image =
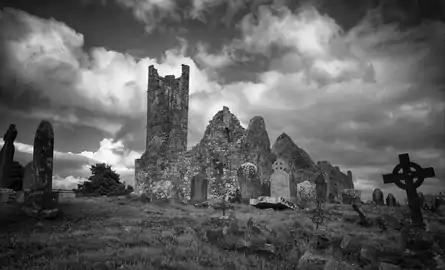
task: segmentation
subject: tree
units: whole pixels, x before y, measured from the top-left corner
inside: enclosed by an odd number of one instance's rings
[[[94,165],[90,166],[90,170],[92,174],[93,175],[89,177],[89,180],[94,181],[96,181],[102,178],[104,178],[108,179],[117,183],[120,183],[120,175],[118,174],[113,170],[112,171],[111,165],[110,165],[103,163],[99,163]]]
[[[110,165],[103,163],[99,163],[89,167],[92,174],[82,185],[78,185],[78,189],[72,190],[76,193],[80,193],[84,195],[91,196],[99,196],[103,195],[110,196],[117,196],[129,194],[134,190],[130,185],[127,189],[125,186],[120,180],[120,175],[115,172]]]

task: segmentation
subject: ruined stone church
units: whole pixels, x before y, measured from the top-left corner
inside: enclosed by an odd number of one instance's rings
[[[215,181],[215,163],[222,164],[223,179],[230,190],[241,186],[238,180],[243,163],[253,164],[258,167],[253,180],[264,190],[270,190],[270,181],[273,170],[273,164],[279,158],[285,162],[289,168],[289,185],[291,197],[296,197],[297,189],[297,184],[307,180],[314,182],[321,172],[327,177],[328,185],[328,192],[338,196],[342,189],[353,189],[352,175],[342,173],[338,167],[334,167],[327,161],[315,163],[305,151],[297,146],[287,134],[280,135],[272,147],[266,128],[264,119],[260,116],[256,116],[251,119],[247,128],[242,127],[236,116],[230,112],[229,108],[224,106],[211,120],[198,144],[191,149],[187,150],[188,110],[189,102],[189,66],[183,64],[181,77],[177,78],[173,75],[160,76],[154,66],[149,67],[147,99],[146,149],[140,158],[135,160],[135,189],[137,194],[146,193],[155,198],[171,198],[180,192],[186,199],[190,198],[190,180],[199,173],[204,171],[209,180],[208,197],[218,196]],[[266,191],[261,195],[271,195]]]

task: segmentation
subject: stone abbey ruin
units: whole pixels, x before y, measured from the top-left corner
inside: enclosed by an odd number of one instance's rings
[[[187,151],[187,138],[189,95],[189,66],[183,64],[181,77],[176,78],[172,75],[160,76],[154,66],[149,67],[147,99],[147,114],[146,149],[140,158],[135,160],[135,186],[137,194],[145,193],[154,198],[170,198],[179,197],[189,200],[195,189],[201,189],[205,198],[222,196],[216,178],[219,172],[226,187],[223,194],[239,188],[243,199],[255,198],[259,196],[278,196],[294,201],[297,196],[297,185],[303,182],[322,183],[325,187],[326,199],[340,198],[342,190],[354,190],[351,172],[343,173],[338,166],[332,166],[327,160],[315,163],[305,151],[297,146],[287,134],[281,134],[272,146],[270,142],[264,119],[260,116],[256,116],[251,119],[247,128],[242,127],[236,116],[225,106],[211,120],[198,144]]]

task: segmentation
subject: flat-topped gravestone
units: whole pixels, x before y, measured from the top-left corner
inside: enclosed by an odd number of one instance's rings
[[[10,188],[11,185],[14,179],[11,179],[10,174],[11,176],[11,169],[13,161],[15,150],[14,145],[14,141],[17,136],[17,131],[14,124],[11,124],[8,129],[4,136],[3,135],[4,144],[0,151],[0,188]]]
[[[274,172],[272,174],[270,178],[270,187],[271,191],[270,193],[271,197],[281,197],[287,200],[291,200],[291,189],[290,180],[289,167],[286,161],[280,158],[279,158],[273,163],[272,167]]]
[[[399,155],[399,164],[395,166],[392,173],[383,175],[383,182],[386,184],[393,183],[400,188],[406,191],[408,203],[410,209],[412,225],[414,227],[423,228],[425,227],[421,210],[421,206],[419,198],[417,194],[417,188],[421,186],[425,179],[426,178],[430,178],[435,176],[435,170],[431,167],[427,168],[423,168],[417,164],[410,161],[409,155],[406,153]]]
[[[271,175],[271,197],[281,197],[285,199],[290,200],[291,196],[290,187],[290,177],[288,173],[284,171],[278,170]]]

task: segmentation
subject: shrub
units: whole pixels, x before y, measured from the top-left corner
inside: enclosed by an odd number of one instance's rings
[[[83,184],[78,185],[78,189],[72,189],[77,195],[81,194],[81,196],[122,196],[130,193],[134,190],[132,186],[125,187],[125,185],[120,180],[120,175],[115,172],[111,167],[111,166],[104,163],[100,163],[91,166],[90,170],[92,174]]]

